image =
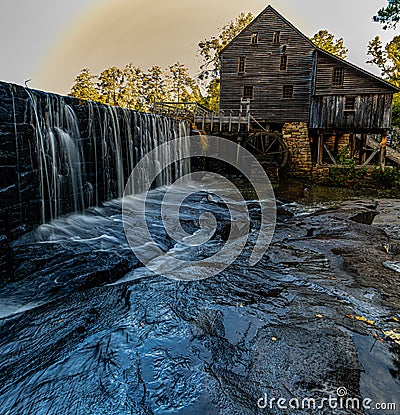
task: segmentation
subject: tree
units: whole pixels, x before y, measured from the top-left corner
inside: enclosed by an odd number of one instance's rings
[[[247,13],[242,12],[236,19],[231,21],[223,27],[220,33],[217,37],[214,36],[209,39],[204,40],[198,44],[200,56],[203,58],[203,63],[201,67],[200,79],[217,78],[219,77],[219,54],[226,45],[254,20],[254,15],[251,13]]]
[[[374,64],[378,66],[381,71],[381,75],[389,82],[398,87],[400,87],[400,36],[395,36],[384,48],[379,35],[369,42],[367,54],[372,58],[366,63]],[[400,93],[394,95],[393,104],[393,113],[392,122],[394,126],[400,127]]]
[[[166,85],[165,74],[162,68],[158,66],[152,66],[144,75],[144,79],[143,81],[144,85],[143,92],[145,104],[147,110],[151,110],[155,102],[167,101],[167,94]]]
[[[383,29],[386,30],[390,28],[396,28],[396,27],[400,20],[400,0],[388,0],[388,6],[380,9],[374,17],[373,16],[374,21],[384,24]]]
[[[124,72],[120,69],[114,66],[102,71],[98,78],[98,86],[100,94],[100,102],[109,105],[115,106],[119,106],[123,105],[122,94],[124,82]]]
[[[377,65],[381,71],[382,76],[388,81],[396,86],[400,87],[400,35],[396,36],[384,47],[379,36],[377,36],[369,42],[367,54],[372,58],[366,62],[368,63]]]
[[[119,92],[119,96],[117,99],[118,104],[122,107],[140,111],[144,109],[144,100],[143,96],[144,84],[144,75],[141,69],[134,66],[130,62],[123,70],[123,81],[122,86]],[[119,73],[116,74],[119,76]]]
[[[94,82],[95,76],[91,74],[89,68],[84,68],[76,78],[69,94],[71,96],[79,99],[97,101],[99,100],[99,93],[96,87],[96,83]]]
[[[343,38],[335,40],[335,36],[326,30],[321,30],[313,36],[310,40],[317,46],[322,49],[342,59],[346,59],[348,51],[348,49],[344,46],[344,42]]]
[[[208,86],[207,89],[206,95],[203,100],[202,103],[204,106],[213,111],[218,112],[219,108],[220,95],[220,80],[221,79],[217,78],[211,81]]]
[[[200,90],[194,79],[192,79],[186,66],[178,62],[168,68],[167,73],[167,83],[169,94],[169,99],[177,102],[184,101],[196,101],[201,99],[201,95]]]
[[[393,99],[392,114],[392,123],[394,127],[400,128],[400,93],[396,93],[398,94],[395,94]]]

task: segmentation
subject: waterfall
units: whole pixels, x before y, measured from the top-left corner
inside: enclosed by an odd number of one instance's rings
[[[35,132],[36,150],[40,180],[40,186],[42,213],[42,222],[55,219],[61,214],[71,211],[75,212],[83,210],[85,206],[84,200],[85,194],[85,164],[77,117],[73,109],[67,105],[62,97],[53,95],[48,95],[43,99],[26,89],[31,105],[31,123],[34,127]]]
[[[158,146],[189,133],[188,123],[176,120],[115,107],[111,107],[88,101],[83,102],[72,98],[40,93],[25,88],[28,99],[28,122],[33,126],[36,158],[36,169],[40,184],[41,216],[42,222],[55,219],[61,215],[72,212],[79,212],[92,205],[123,196],[127,181],[138,160],[152,150],[158,151],[156,163],[167,166],[158,177],[155,186],[170,185],[175,179],[190,172],[190,159],[168,164],[174,151],[184,157],[189,155],[189,149],[169,148],[162,153]],[[137,193],[150,187],[148,171],[141,171],[134,188],[127,189],[128,193]]]

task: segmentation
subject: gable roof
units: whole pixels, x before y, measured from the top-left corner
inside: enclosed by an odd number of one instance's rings
[[[399,88],[379,77],[363,69],[358,66],[340,58],[322,49],[317,46],[305,35],[295,26],[282,15],[274,8],[269,4],[263,11],[256,16],[252,22],[237,35],[233,38],[231,42],[226,45],[220,52],[220,54],[224,53],[236,40],[240,36],[246,31],[250,29],[257,20],[268,11],[272,12],[280,19],[292,29],[306,42],[315,50],[322,54],[331,58],[335,60],[339,63],[352,69],[360,72],[376,81],[383,84],[386,87],[394,92],[400,92],[400,88]]]
[[[400,88],[399,88],[385,80],[350,62],[342,59],[327,51],[316,46],[318,53],[320,53],[333,59],[342,65],[346,66],[352,69],[362,73],[367,76],[383,84],[388,88],[393,90],[396,94],[396,92],[400,92]]]

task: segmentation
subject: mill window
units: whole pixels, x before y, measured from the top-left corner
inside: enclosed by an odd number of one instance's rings
[[[238,73],[244,73],[245,71],[246,58],[244,57],[239,57],[238,66]]]
[[[291,98],[293,98],[293,85],[287,85],[283,86],[283,92],[282,97],[286,99]]]
[[[345,104],[345,110],[350,111],[354,111],[355,109],[355,97],[346,97]]]
[[[335,86],[343,86],[344,78],[344,69],[342,68],[334,68],[333,74],[332,85]]]
[[[280,31],[276,31],[278,32],[274,32],[273,38],[273,42],[276,43],[280,43],[280,35],[281,35]]]
[[[251,40],[251,44],[256,45],[254,44],[258,44],[258,40],[259,38],[258,33],[252,33]]]
[[[282,55],[281,57],[280,66],[280,70],[287,70],[287,57],[286,55]]]
[[[246,99],[253,99],[254,93],[254,87],[252,86],[244,86],[243,91],[243,98]]]

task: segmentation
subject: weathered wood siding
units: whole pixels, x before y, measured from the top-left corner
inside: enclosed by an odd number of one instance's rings
[[[334,95],[349,94],[355,95],[362,94],[381,94],[394,93],[393,89],[376,79],[374,77],[343,63],[320,52],[317,52],[317,69],[315,95],[326,95],[330,94]],[[334,68],[338,68],[342,67],[344,71],[344,79],[343,86],[332,86]]]
[[[391,121],[392,101],[392,94],[366,94],[355,96],[354,110],[345,110],[346,95],[336,95],[314,96],[312,102],[309,128],[315,129],[346,130],[373,130],[386,129],[390,128]]]
[[[221,81],[220,108],[225,111],[233,110],[237,116],[244,86],[254,86],[254,95],[251,101],[251,113],[259,120],[270,122],[282,123],[291,121],[308,122],[309,118],[313,72],[314,49],[312,45],[277,13],[269,7],[221,53]],[[293,85],[293,98],[282,98],[284,85]],[[239,57],[246,57],[245,73],[238,74],[238,63]],[[281,57],[284,53],[287,57],[287,70],[280,70]],[[254,45],[251,41],[252,33],[258,33],[258,44]],[[273,43],[274,33],[280,31],[280,43]]]
[[[289,22],[269,5],[255,20],[221,52],[221,80],[220,109],[227,113],[231,111],[237,116],[245,87],[254,87],[250,106],[250,110],[257,120],[269,123],[304,122],[313,129],[373,130],[390,129],[392,96],[396,89],[376,77],[349,63],[344,62],[317,48]],[[343,68],[343,84],[334,86],[333,77],[335,68]],[[283,88],[293,86],[293,94],[291,98],[283,97]],[[346,97],[355,99],[354,109],[346,108]],[[239,62],[242,57],[246,59],[244,72],[239,74]],[[287,56],[287,69],[282,71],[281,64],[281,56]],[[275,32],[280,32],[280,42],[274,42]],[[258,36],[258,44],[253,44],[252,39],[256,32]]]

